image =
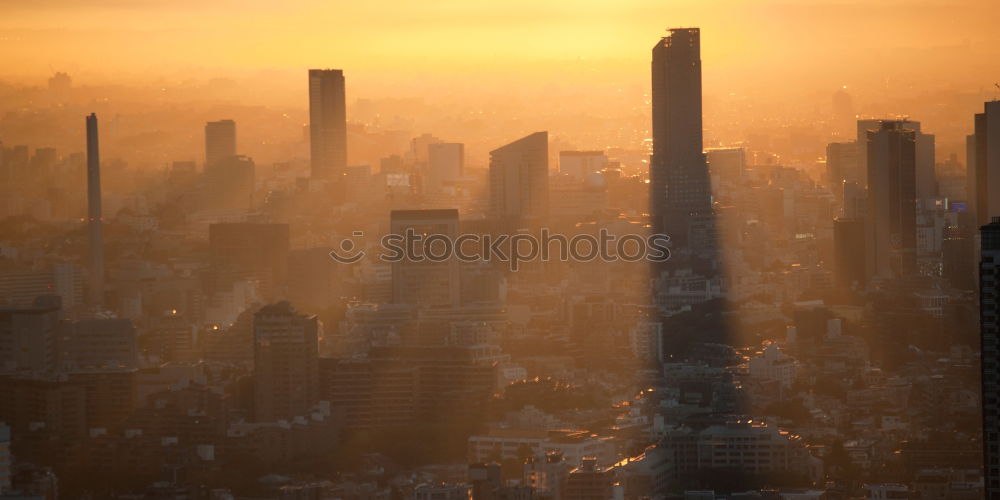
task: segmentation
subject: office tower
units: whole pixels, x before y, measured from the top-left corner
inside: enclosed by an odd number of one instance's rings
[[[54,265],[51,271],[11,271],[0,273],[0,303],[16,306],[31,306],[39,296],[55,294],[60,296],[63,309],[70,310],[83,303],[83,293],[84,285],[80,271],[73,263],[62,263]]]
[[[231,155],[220,159],[205,167],[205,206],[214,209],[237,210],[253,210],[253,195],[255,187],[255,164],[252,158],[240,155]]]
[[[0,376],[0,394],[5,395],[0,400],[0,421],[10,426],[11,432],[15,435],[22,435],[32,430],[37,422],[45,422],[43,431],[46,436],[69,441],[82,439],[86,436],[88,427],[85,417],[86,411],[85,405],[86,399],[85,388],[78,385],[69,383],[61,377],[34,377]],[[21,449],[25,452],[21,458],[29,461],[42,450]]]
[[[979,269],[981,356],[982,421],[984,476],[984,498],[991,500],[1000,499],[1000,404],[997,397],[1000,392],[1000,306],[1000,225],[1000,217],[994,216],[990,223],[981,227],[981,257]]]
[[[59,296],[38,296],[30,307],[9,306],[0,308],[0,373],[45,373],[55,369],[57,352],[56,343],[57,338],[56,329],[60,319],[60,311]]]
[[[390,230],[392,234],[405,235],[409,232],[418,235],[422,235],[424,239],[412,243],[417,259],[406,258],[392,262],[392,299],[394,303],[421,305],[455,305],[459,303],[460,281],[458,261],[450,256],[446,260],[429,259],[425,256],[442,255],[444,250],[452,247],[446,240],[454,241],[458,234],[459,215],[457,209],[439,209],[435,210],[396,210],[391,212],[390,221]]]
[[[89,264],[90,284],[89,295],[91,305],[98,306],[102,305],[104,293],[104,267],[102,222],[100,167],[98,124],[96,114],[91,113],[86,119],[87,155],[88,218]]]
[[[687,239],[691,221],[710,214],[712,206],[711,191],[707,165],[702,144],[702,118],[700,36],[699,29],[670,29],[670,35],[661,39],[652,50],[652,113],[653,151],[650,161],[650,203],[655,227],[670,233],[672,238],[682,243]]]
[[[867,152],[867,132],[874,130],[880,130],[883,123],[890,121],[899,121],[907,128],[915,131],[915,194],[918,199],[934,198],[937,192],[935,169],[935,135],[921,133],[920,122],[908,120],[897,120],[866,119],[857,121],[857,148],[858,174],[862,183],[868,183],[868,174],[869,156]]]
[[[144,334],[144,352],[156,356],[161,362],[180,361],[192,361],[200,359],[202,352],[199,348],[198,335],[199,330],[188,317],[174,309],[148,319],[146,334]]]
[[[427,146],[428,155],[427,176],[424,189],[431,191],[440,191],[446,184],[455,182],[462,176],[464,167],[464,143],[434,143]]]
[[[831,191],[838,195],[843,194],[842,187],[844,182],[864,182],[859,175],[857,155],[858,151],[857,142],[851,140],[850,142],[832,143],[828,144],[826,151],[827,178]]]
[[[327,179],[339,176],[347,164],[347,144],[345,82],[343,71],[334,69],[310,69],[309,74],[309,97],[311,173],[312,177],[318,179]]]
[[[861,119],[856,122],[857,127],[856,132],[856,143],[858,148],[857,155],[858,173],[861,177],[860,181],[863,187],[868,188],[868,154],[867,152],[868,138],[867,134],[869,130],[880,130],[883,120],[879,119]]]
[[[262,307],[254,316],[254,419],[258,422],[272,422],[280,420],[290,420],[298,416],[308,416],[312,408],[318,401],[318,321],[316,316],[307,316],[299,313],[286,301]]]
[[[255,280],[259,282],[261,295],[266,298],[283,296],[286,283],[288,258],[290,242],[288,224],[252,223],[218,223],[209,225],[209,260],[212,292],[229,291],[235,282],[242,280]]]
[[[57,353],[57,361],[61,370],[76,371],[111,370],[135,370],[138,364],[137,351],[137,335],[131,320],[118,318],[97,318],[61,322],[57,328],[58,338],[56,343]]]
[[[424,422],[468,422],[483,418],[490,398],[499,388],[501,364],[510,359],[498,346],[482,345],[414,345],[412,346],[378,347],[370,349],[368,357],[374,361],[383,362],[394,360],[402,367],[411,367],[416,370],[415,392],[416,420]]]
[[[516,219],[544,217],[548,210],[548,132],[536,132],[490,152],[489,181],[491,211],[494,217]]]
[[[836,218],[833,225],[834,239],[833,265],[834,281],[837,287],[848,288],[859,287],[863,288],[867,280],[865,269],[866,260],[864,223],[863,219],[843,218]]]
[[[1000,215],[1000,101],[984,102],[984,112],[975,115],[975,132],[967,138],[967,195],[970,210],[975,214],[977,225],[985,225],[995,216]]]
[[[322,400],[329,401],[332,406],[344,412],[344,425],[351,429],[368,429],[397,428],[413,424],[416,413],[416,394],[420,370],[396,358],[375,359],[365,358],[332,358],[322,357],[320,361],[320,395]]]
[[[745,149],[741,147],[732,147],[728,148],[712,148],[707,150],[706,155],[709,169],[712,175],[716,176],[729,182],[736,182],[743,176],[746,165],[746,156]]]
[[[916,133],[906,121],[883,121],[878,130],[868,130],[867,137],[868,200],[865,226],[867,241],[866,273],[870,276],[893,277],[911,276],[916,270]]]
[[[237,155],[236,140],[236,123],[232,120],[219,120],[221,121],[207,122],[205,126],[205,165],[207,166],[215,164],[224,159],[233,156]]]
[[[560,174],[568,175],[577,179],[583,179],[592,173],[599,172],[605,168],[608,164],[608,156],[602,151],[559,151],[559,170]]]

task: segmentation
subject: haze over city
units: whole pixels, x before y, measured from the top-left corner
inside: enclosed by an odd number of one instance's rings
[[[431,1],[43,1],[0,4],[0,499],[658,500],[1000,500],[1000,34],[995,1],[728,0]]]

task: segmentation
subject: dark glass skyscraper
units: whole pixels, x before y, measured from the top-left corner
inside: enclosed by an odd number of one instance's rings
[[[91,113],[86,119],[87,159],[88,218],[89,252],[90,270],[90,286],[89,291],[91,304],[100,306],[103,302],[104,288],[104,262],[102,226],[103,222],[102,211],[98,122],[96,114]]]
[[[707,164],[703,150],[700,32],[697,28],[670,29],[670,35],[661,39],[653,48],[652,61],[652,114],[653,152],[650,164],[650,198],[651,212],[656,223],[675,240],[686,241],[693,221],[711,214],[712,203]]]
[[[984,112],[975,114],[974,133],[968,139],[967,159],[968,173],[967,196],[970,202],[969,207],[974,214],[978,225],[985,225],[994,217],[1000,215],[1000,101],[989,101],[984,104]]]
[[[345,172],[347,162],[346,112],[344,71],[335,69],[310,69],[309,74],[309,95],[311,174],[313,178],[331,178]]]
[[[993,217],[990,223],[981,227],[980,294],[981,374],[984,466],[984,498],[988,500],[1000,499],[1000,404],[997,399],[1000,392],[1000,309],[998,305],[1000,301],[1000,217]]]
[[[885,278],[910,276],[916,272],[916,133],[909,121],[880,121],[878,129],[868,130],[866,143],[867,165],[868,199],[865,227],[867,234],[866,249],[867,255],[865,269],[869,276],[877,275]]]

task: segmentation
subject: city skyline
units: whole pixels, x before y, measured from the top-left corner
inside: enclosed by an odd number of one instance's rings
[[[173,2],[128,5],[108,0],[83,8],[56,0],[36,7],[0,6],[16,21],[0,20],[0,55],[55,23],[103,18],[108,25],[51,29],[36,52],[61,60],[130,36],[136,39],[102,60],[76,59],[115,77],[53,65],[39,78],[37,64],[18,55],[9,67],[28,79],[0,85],[0,499],[264,500],[1000,500],[997,441],[997,282],[1000,251],[996,103],[974,82],[986,77],[995,8],[969,0],[964,12],[944,23],[939,0],[870,4],[857,0],[714,2],[636,0],[539,4],[327,4],[306,0],[288,5]],[[159,64],[144,83],[130,78],[138,51]],[[213,57],[226,62],[209,70],[197,68]],[[176,80],[177,60],[192,69]],[[574,70],[556,62],[572,52]]]

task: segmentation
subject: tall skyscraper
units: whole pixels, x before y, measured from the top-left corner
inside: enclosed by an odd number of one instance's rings
[[[273,422],[279,420],[289,420],[297,416],[308,416],[310,410],[318,401],[319,389],[318,356],[318,321],[316,316],[307,316],[299,313],[286,301],[262,307],[254,316],[254,417],[256,422]]]
[[[1000,101],[984,102],[984,112],[976,114],[974,124],[975,132],[967,138],[967,194],[970,210],[975,214],[977,225],[986,225],[994,216],[1000,216]]]
[[[1000,404],[997,397],[1000,392],[1000,304],[1000,243],[1000,217],[994,216],[990,223],[981,227],[981,254],[979,278],[980,300],[981,368],[981,374],[984,469],[984,498],[988,500],[1000,500]]]
[[[495,217],[516,219],[544,217],[548,212],[548,133],[544,131],[534,133],[490,152],[489,183],[491,212]]]
[[[874,130],[880,130],[883,123],[891,121],[897,121],[903,123],[905,127],[915,132],[915,196],[919,199],[925,199],[935,197],[937,192],[935,169],[935,135],[922,133],[920,122],[909,120],[862,119],[857,121],[857,152],[858,172],[861,182],[867,182],[868,176],[869,156],[866,149],[867,145],[867,132]]]
[[[392,302],[416,305],[455,305],[459,304],[460,280],[458,262],[452,258],[440,262],[404,260],[392,263]],[[396,210],[391,212],[390,229],[393,234],[404,235],[409,229],[415,234],[424,235],[424,240],[413,246],[418,255],[439,254],[445,244],[442,237],[454,241],[458,234],[459,217],[457,209],[433,209],[431,210]],[[442,238],[438,243],[427,241],[429,237]]]
[[[703,150],[700,32],[697,28],[670,29],[670,35],[661,39],[654,47],[652,53],[652,112],[653,152],[650,162],[650,204],[655,223],[668,233],[677,241],[687,241],[691,222],[701,216],[709,215],[712,208],[712,196],[707,164]]]
[[[309,73],[310,139],[311,169],[313,178],[324,179],[335,177],[343,172],[347,164],[347,144],[345,90],[345,81],[342,69],[310,69]]]
[[[237,155],[236,140],[236,123],[232,120],[219,120],[221,121],[207,122],[205,126],[205,154],[206,166],[214,165],[225,159]]]
[[[98,121],[95,113],[91,113],[86,119],[87,155],[88,221],[89,247],[89,274],[90,286],[89,291],[90,301],[92,305],[100,306],[103,302],[104,290],[104,260],[103,249],[101,189]]]
[[[865,228],[867,235],[866,250],[867,254],[865,270],[869,276],[896,277],[911,275],[916,271],[916,132],[906,121],[882,121],[879,130],[867,130],[866,149],[868,160],[868,198]]]

